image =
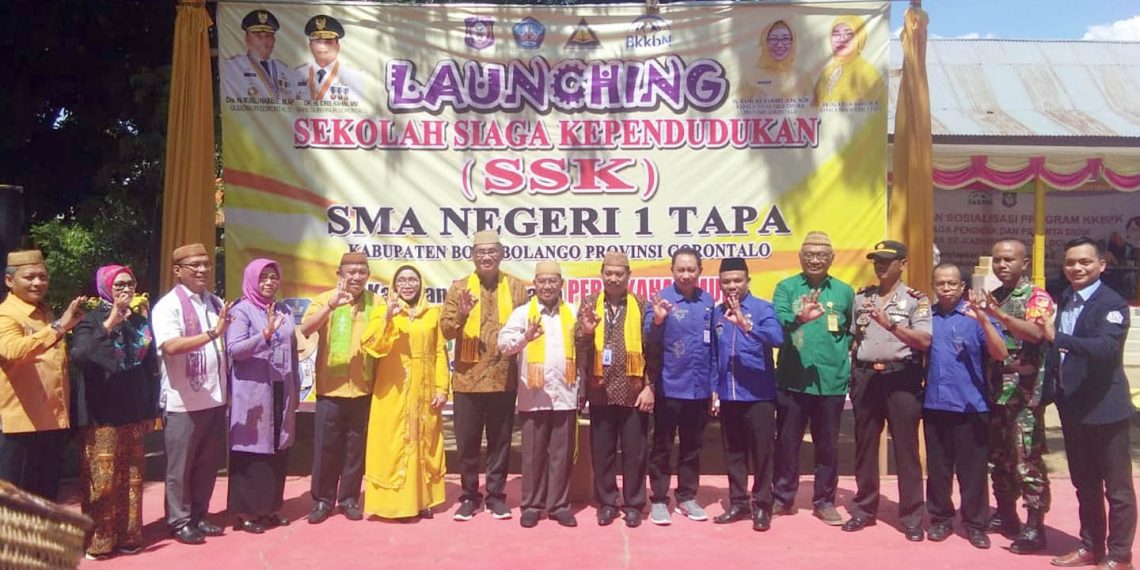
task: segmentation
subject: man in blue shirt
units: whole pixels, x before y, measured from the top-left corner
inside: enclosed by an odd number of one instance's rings
[[[654,410],[654,428],[649,470],[652,493],[650,515],[650,521],[661,526],[671,524],[668,503],[671,452],[674,440],[679,434],[680,443],[677,464],[676,512],[696,521],[707,521],[707,513],[694,499],[699,486],[700,456],[704,429],[707,421],[712,372],[710,319],[714,304],[712,297],[697,286],[701,271],[701,259],[697,250],[684,245],[673,253],[671,265],[673,286],[661,291],[644,315],[645,345],[660,353],[661,370],[650,372],[655,379],[656,403]]]
[[[964,285],[959,267],[950,263],[941,263],[933,269],[933,283],[937,301],[932,314],[932,340],[928,358],[927,379],[923,408],[924,432],[927,449],[927,507],[932,525],[926,535],[933,542],[945,541],[953,532],[952,523],[955,512],[952,500],[952,480],[956,471],[959,484],[962,517],[971,545],[982,550],[992,545],[985,531],[988,517],[987,478],[989,408],[986,398],[985,355],[999,362],[1009,356],[1004,337],[980,307],[963,299]]]
[[[728,510],[714,519],[718,525],[752,518],[755,531],[768,531],[771,523],[774,425],[776,392],[773,348],[783,344],[783,332],[772,304],[751,295],[749,291],[749,271],[743,258],[725,258],[720,265],[720,286],[726,300],[713,311],[713,337],[714,356],[717,366],[717,386],[712,398],[710,413],[721,416],[721,427],[731,503]],[[747,489],[749,466],[753,467],[753,484],[750,495]]]

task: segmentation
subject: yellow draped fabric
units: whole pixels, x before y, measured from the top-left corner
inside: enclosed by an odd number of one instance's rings
[[[624,341],[626,352],[626,375],[640,377],[644,375],[645,365],[645,360],[643,352],[641,317],[637,300],[632,294],[626,293],[626,307],[623,321]],[[595,354],[593,372],[596,377],[604,376],[603,351],[606,343],[605,334],[605,327],[600,331],[595,332]],[[596,314],[605,318],[606,313],[605,300],[605,294],[600,294],[597,299],[595,309]]]
[[[560,299],[558,303],[558,310],[561,328],[565,361],[564,380],[570,386],[574,386],[576,381],[575,348],[573,331],[575,324],[575,315],[570,309],[568,304]],[[546,351],[545,339],[548,337],[544,334],[527,344],[526,351],[527,375],[527,387],[534,389],[541,389],[545,383]],[[529,301],[527,317],[528,323],[541,318],[541,309],[537,294]]]
[[[443,478],[446,471],[441,413],[431,408],[430,403],[436,392],[447,394],[450,385],[445,340],[439,327],[440,309],[423,303],[421,294],[421,301],[411,308],[401,302],[404,309],[389,322],[386,310],[374,310],[362,342],[363,349],[378,359],[368,427],[364,483],[364,512],[386,518],[413,517],[423,510],[443,503],[445,490]]]
[[[166,291],[172,284],[171,254],[177,246],[189,243],[204,243],[212,258],[216,242],[215,209],[215,182],[216,176],[214,114],[214,99],[208,31],[212,24],[203,0],[183,0],[178,3],[174,34],[173,55],[169,101],[165,163],[161,247],[161,288]]]
[[[480,335],[482,323],[482,304],[477,302],[469,314],[463,328],[462,334],[459,344],[459,361],[465,363],[475,363],[479,358]],[[498,277],[498,283],[496,287],[498,319],[500,325],[505,324],[514,307],[510,286],[508,280],[504,274],[500,273]],[[467,279],[467,290],[478,300],[481,295],[481,285],[479,276],[473,272]]]
[[[903,64],[896,111],[893,158],[893,184],[889,194],[888,209],[890,237],[906,242],[910,251],[906,280],[908,284],[922,290],[929,290],[932,276],[933,226],[933,176],[930,101],[926,65],[926,51],[928,20],[927,14],[916,3],[905,12],[902,36]]]

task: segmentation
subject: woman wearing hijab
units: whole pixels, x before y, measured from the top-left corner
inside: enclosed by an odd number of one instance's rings
[[[366,513],[389,519],[432,518],[431,508],[443,503],[445,467],[441,412],[447,400],[449,377],[445,340],[439,327],[440,309],[426,303],[421,274],[413,266],[405,265],[397,269],[393,277],[386,311],[374,311],[362,342],[364,349],[378,360],[368,430],[365,469],[365,494],[364,509]]]
[[[279,513],[283,500],[287,453],[295,439],[295,413],[299,400],[299,377],[293,316],[288,307],[276,303],[275,299],[281,278],[279,265],[275,261],[261,258],[251,261],[244,270],[241,300],[230,310],[233,320],[226,332],[226,350],[231,359],[231,395],[228,511],[237,517],[234,529],[260,534],[269,528],[290,524]]]
[[[832,103],[848,103],[860,101],[876,101],[880,98],[883,85],[880,73],[872,64],[862,57],[862,52],[866,44],[866,30],[863,18],[856,16],[840,16],[835,19],[831,28],[830,41],[832,56],[821,72],[814,89],[814,100],[817,105]]]
[[[760,41],[760,55],[755,66],[759,72],[759,79],[741,86],[740,97],[768,99],[794,99],[807,96],[811,93],[812,87],[809,79],[795,69],[796,49],[795,37],[791,28],[784,20],[777,20],[768,26]]]
[[[103,559],[115,552],[135,554],[142,548],[142,485],[144,473],[143,435],[153,426],[158,411],[159,371],[153,334],[147,320],[145,296],[135,296],[136,280],[129,267],[109,265],[98,269],[95,278],[99,299],[75,328],[70,343],[70,358],[80,372],[75,381],[73,425],[79,427],[83,456],[81,468],[82,510],[95,521],[86,551],[87,559]]]

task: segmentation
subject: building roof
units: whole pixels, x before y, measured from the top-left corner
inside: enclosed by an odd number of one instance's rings
[[[983,39],[932,39],[928,41],[927,64],[931,97],[932,131],[936,142],[984,142],[1012,144],[1038,143],[1064,146],[1075,144],[1094,146],[1140,146],[1140,42],[1005,40]],[[889,52],[890,90],[889,126],[892,132],[902,63],[901,42],[892,39]]]

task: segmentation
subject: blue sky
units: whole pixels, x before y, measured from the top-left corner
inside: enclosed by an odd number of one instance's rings
[[[1007,39],[1107,39],[1140,41],[1140,0],[924,0],[923,7],[930,16],[930,33],[932,37],[993,37]],[[891,31],[901,29],[903,15],[910,2],[896,1],[891,4]]]

